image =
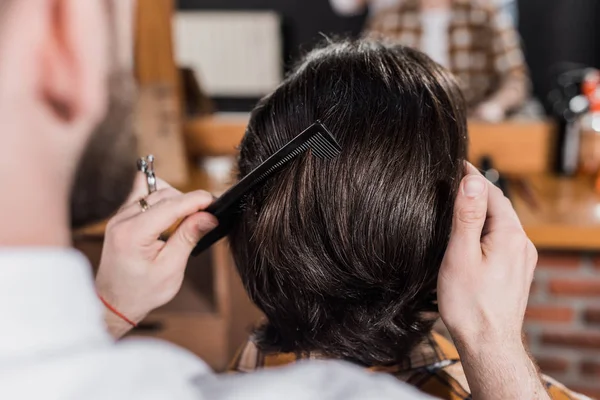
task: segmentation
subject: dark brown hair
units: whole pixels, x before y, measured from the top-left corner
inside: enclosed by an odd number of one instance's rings
[[[241,178],[319,118],[328,127],[343,148],[342,154],[333,161],[320,160],[307,153],[293,161],[246,200],[242,216],[230,236],[235,262],[250,297],[267,316],[268,322],[256,331],[255,341],[265,351],[303,352],[316,351],[328,357],[340,358],[366,365],[383,365],[399,362],[431,328],[433,321],[422,314],[428,309],[450,232],[453,204],[463,172],[467,138],[465,104],[456,81],[449,73],[422,53],[403,47],[390,47],[370,41],[330,43],[308,54],[291,75],[271,94],[262,100],[254,111],[240,149],[239,168]]]

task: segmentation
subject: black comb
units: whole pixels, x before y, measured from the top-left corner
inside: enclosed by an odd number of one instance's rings
[[[341,148],[331,133],[319,120],[318,120],[260,165],[231,188],[205,210],[215,216],[219,222],[219,226],[202,238],[198,243],[191,254],[195,256],[201,253],[228,234],[242,211],[241,204],[243,199],[246,195],[296,157],[304,153],[310,149],[312,155],[322,159],[331,160],[340,154]]]

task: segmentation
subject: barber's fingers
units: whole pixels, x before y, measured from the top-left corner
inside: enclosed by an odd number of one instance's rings
[[[202,190],[164,199],[153,205],[145,212],[132,217],[127,221],[134,225],[139,235],[139,239],[145,244],[149,245],[155,242],[160,235],[180,220],[193,215],[206,208],[213,202],[213,198],[211,194]],[[216,218],[203,212],[204,218],[211,219],[216,227]]]
[[[170,260],[174,265],[185,264],[192,251],[202,237],[212,230],[217,227],[218,223],[217,219],[210,214],[201,212],[192,215],[186,218],[169,238],[166,244],[163,248],[159,256],[165,260]]]
[[[472,174],[477,175],[477,174],[481,175],[480,171],[472,164],[471,163],[467,161],[468,162],[465,162],[466,175]]]
[[[447,256],[462,258],[463,262],[474,263],[479,263],[482,257],[481,244],[481,236],[486,221],[489,187],[485,178],[478,173],[470,173],[463,178],[455,203],[452,231],[447,251]]]
[[[505,197],[502,191],[490,183],[487,218],[486,227],[486,233],[490,233],[502,230],[522,230],[522,226],[518,217],[509,199]]]
[[[140,197],[122,207],[120,211],[113,217],[114,222],[126,220],[139,214],[144,211],[140,204],[140,200],[143,198],[150,208],[159,203],[167,199],[177,197],[183,195],[180,191],[167,185],[167,186],[147,196]]]

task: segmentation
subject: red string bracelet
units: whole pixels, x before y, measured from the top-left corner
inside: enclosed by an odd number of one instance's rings
[[[129,319],[110,304],[100,295],[98,294],[99,299],[100,299],[106,308],[108,309],[117,316],[134,327],[134,328],[137,327],[137,323],[136,323]]]

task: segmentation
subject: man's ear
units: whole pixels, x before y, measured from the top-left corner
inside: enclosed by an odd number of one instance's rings
[[[107,100],[107,78],[109,69],[108,44],[108,13],[103,0],[45,0],[49,5],[46,17],[47,27],[40,55],[38,90],[41,99],[53,116],[63,123],[81,125],[94,125],[104,113]]]

